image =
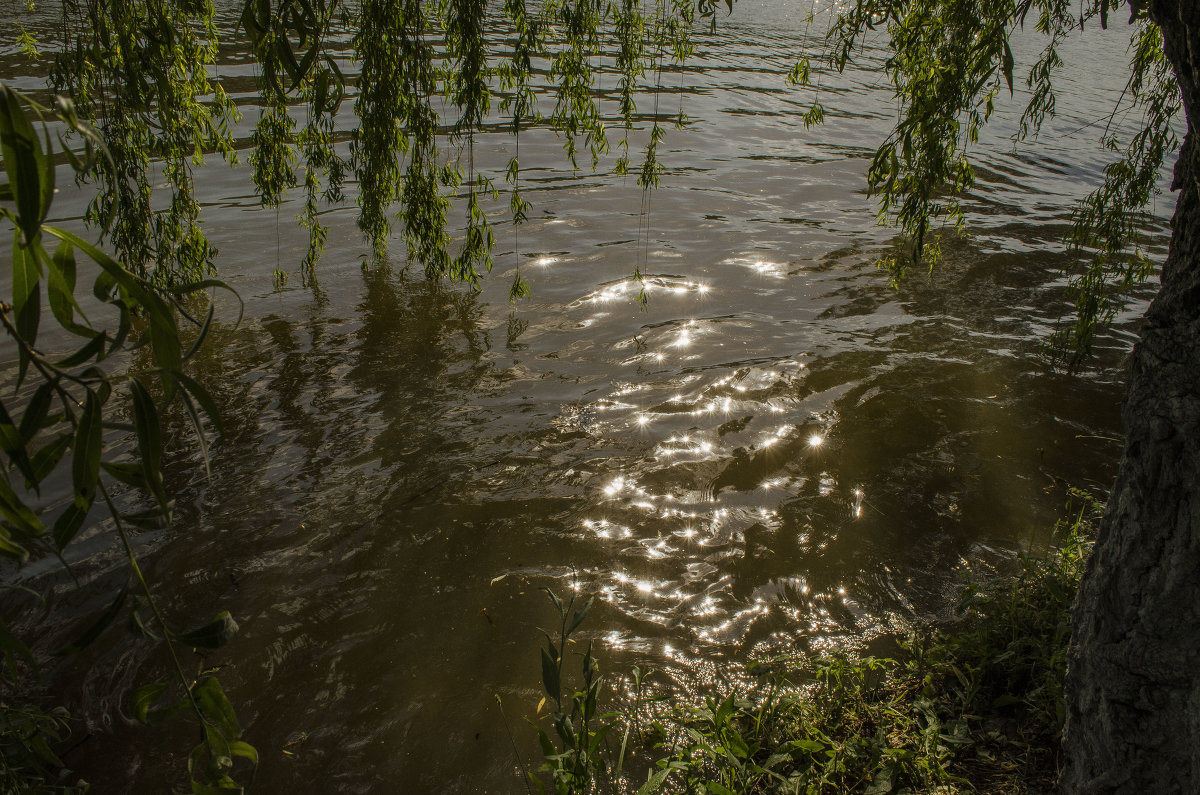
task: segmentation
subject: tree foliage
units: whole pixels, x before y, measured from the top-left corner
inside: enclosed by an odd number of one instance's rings
[[[823,57],[832,68],[843,71],[867,36],[887,36],[885,69],[898,103],[896,126],[876,151],[868,172],[868,189],[878,200],[880,222],[896,223],[910,244],[908,255],[885,258],[894,279],[901,279],[910,265],[926,261],[932,267],[939,257],[935,238],[932,252],[927,245],[940,224],[962,225],[963,217],[959,199],[975,185],[971,156],[1002,92],[1014,95],[1018,79],[1011,39],[1028,26],[1045,39],[1044,47],[1023,79],[1028,99],[1018,123],[1017,144],[1036,138],[1044,121],[1055,113],[1054,74],[1063,62],[1058,52],[1064,39],[1098,23],[1107,28],[1110,13],[1127,9],[1131,15],[1130,75],[1119,110],[1142,118],[1132,139],[1124,142],[1106,126],[1102,144],[1118,157],[1105,168],[1105,181],[1076,207],[1069,243],[1087,262],[1071,279],[1077,312],[1074,324],[1059,339],[1077,360],[1088,351],[1097,324],[1111,321],[1131,286],[1147,278],[1154,269],[1139,247],[1146,209],[1156,192],[1165,161],[1178,150],[1179,142],[1172,125],[1182,105],[1178,87],[1162,48],[1162,35],[1140,5],[1098,0],[1079,7],[1066,0],[862,0],[833,19]],[[804,61],[792,72],[792,82],[807,86],[811,69]],[[814,117],[820,118],[819,96]]]
[[[233,126],[239,114],[215,74],[216,53],[223,44],[248,48],[257,67],[260,111],[251,136],[249,158],[253,181],[263,206],[278,207],[290,190],[303,183],[304,203],[298,220],[309,232],[309,248],[301,269],[311,275],[327,234],[318,217],[323,203],[341,203],[346,175],[354,174],[361,230],[378,258],[386,255],[394,221],[398,221],[409,260],[432,278],[444,277],[476,285],[492,265],[493,234],[484,199],[498,197],[497,177],[474,167],[474,136],[499,122],[510,127],[519,144],[521,130],[544,123],[560,133],[571,164],[585,153],[594,167],[610,144],[597,93],[597,63],[611,55],[619,75],[622,169],[628,168],[628,137],[646,75],[668,57],[685,60],[696,16],[714,16],[712,4],[661,0],[649,8],[629,0],[550,0],[537,6],[518,0],[491,7],[482,0],[366,0],[353,4],[329,0],[249,0],[242,8],[235,31],[218,27],[213,3],[189,0],[71,0],[63,4],[60,51],[54,65],[54,88],[72,97],[83,114],[96,120],[113,157],[101,171],[101,189],[88,217],[109,234],[118,254],[141,274],[168,286],[212,272],[215,251],[200,226],[191,168],[212,152],[236,160]],[[514,154],[505,170],[511,222],[521,223],[528,207],[520,195],[520,162]],[[662,136],[657,120],[640,176],[647,187],[658,180],[654,146]],[[171,198],[168,210],[155,210],[151,186],[160,160]],[[337,146],[349,110],[353,110],[348,151]],[[513,296],[528,289],[518,276]]]
[[[319,215],[323,204],[343,202],[345,178],[353,174],[361,228],[376,257],[384,257],[397,221],[409,261],[432,278],[446,277],[476,285],[492,265],[493,224],[485,199],[497,197],[499,176],[474,167],[474,136],[500,123],[512,130],[517,149],[504,170],[510,221],[520,224],[529,208],[520,191],[520,131],[542,124],[558,132],[571,165],[584,153],[594,168],[611,144],[606,119],[621,126],[616,173],[631,169],[629,145],[639,98],[656,97],[663,62],[686,63],[701,19],[715,25],[719,11],[713,0],[562,0],[486,2],[482,0],[245,0],[235,30],[220,27],[212,3],[201,0],[66,0],[53,84],[99,125],[112,154],[89,217],[108,232],[121,259],[163,285],[188,281],[212,270],[214,250],[203,233],[190,169],[209,152],[236,159],[232,127],[238,115],[215,71],[220,46],[249,48],[257,67],[260,111],[249,143],[253,181],[263,205],[275,208],[300,184],[305,196],[298,219],[310,234],[301,272],[311,276],[326,237]],[[1087,262],[1073,277],[1078,316],[1061,337],[1086,352],[1097,324],[1111,319],[1130,287],[1153,269],[1141,251],[1138,231],[1164,162],[1179,146],[1171,127],[1180,107],[1178,89],[1162,51],[1161,35],[1138,4],[1093,0],[1081,7],[1066,0],[862,0],[843,10],[830,8],[825,45],[799,59],[789,81],[815,92],[805,123],[820,123],[824,111],[813,68],[846,69],[868,38],[886,37],[885,72],[897,97],[897,125],[875,153],[867,177],[882,221],[896,224],[908,242],[906,252],[882,260],[898,279],[915,263],[937,263],[937,231],[963,221],[959,200],[974,184],[971,156],[1002,92],[1013,95],[1022,81],[1028,98],[1018,125],[1018,140],[1034,139],[1056,107],[1054,80],[1064,39],[1126,11],[1131,14],[1130,77],[1120,110],[1142,115],[1138,131],[1127,141],[1106,129],[1102,143],[1116,155],[1101,185],[1077,207],[1070,243]],[[657,146],[665,133],[656,106],[638,175],[647,190],[660,178]],[[1027,27],[1044,37],[1044,48],[1025,74],[1018,74],[1011,43]],[[615,70],[619,108],[606,116],[597,92],[601,63]],[[154,210],[152,181],[160,166],[170,188],[169,206]],[[513,298],[529,289],[518,274]]]
[[[127,559],[126,579],[105,610],[57,653],[69,657],[94,642],[121,617],[140,638],[165,644],[176,674],[175,697],[167,683],[149,684],[134,691],[130,704],[133,717],[148,724],[190,707],[203,735],[188,761],[195,787],[233,785],[229,772],[234,757],[257,758],[254,749],[242,741],[234,712],[215,678],[187,676],[176,647],[222,645],[238,628],[227,612],[194,631],[178,631],[164,618],[134,553],[132,536],[138,529],[170,529],[173,507],[163,483],[161,411],[176,403],[188,418],[207,461],[205,420],[220,431],[220,415],[210,395],[184,371],[206,338],[215,314],[205,293],[225,286],[215,279],[180,283],[169,290],[140,277],[78,234],[45,223],[56,190],[55,144],[78,174],[113,166],[104,142],[93,128],[81,121],[71,101],[61,98],[49,109],[0,84],[0,148],[6,180],[0,184],[0,215],[13,230],[11,301],[0,301],[0,324],[18,352],[15,394],[0,399],[0,556],[21,564],[32,558],[55,557],[69,573],[68,549],[86,527],[106,517]],[[5,750],[0,785],[7,791],[30,791],[57,783],[62,764],[50,748],[65,726],[62,709],[43,712],[27,703],[8,701],[27,685],[39,661],[5,617],[0,617],[0,744]],[[97,270],[90,297],[77,294],[80,254]],[[132,455],[104,444],[113,431],[131,434],[136,441]],[[43,300],[57,326],[50,336],[42,326]],[[23,598],[43,599],[37,592],[22,588]],[[65,480],[67,494],[54,493]]]

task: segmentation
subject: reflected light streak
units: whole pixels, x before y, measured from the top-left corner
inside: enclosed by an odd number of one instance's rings
[[[814,433],[809,437],[808,442],[809,446],[814,448],[819,447],[823,444],[825,440],[824,437],[819,434]]]

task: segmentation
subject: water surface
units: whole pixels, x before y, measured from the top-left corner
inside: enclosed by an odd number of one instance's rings
[[[655,668],[655,686],[688,694],[737,677],[749,659],[868,647],[916,622],[948,618],[963,576],[1005,569],[1017,550],[1046,545],[1068,483],[1103,492],[1115,472],[1123,364],[1139,303],[1100,341],[1098,358],[1078,375],[1055,372],[1040,348],[1067,309],[1062,241],[1072,204],[1096,184],[1105,158],[1093,142],[1123,87],[1124,44],[1116,30],[1072,49],[1059,82],[1059,111],[1035,146],[1013,147],[1011,111],[981,148],[965,229],[947,234],[942,266],[893,290],[873,263],[892,243],[864,192],[866,164],[893,119],[893,105],[869,48],[864,69],[822,79],[827,124],[807,131],[800,118],[812,94],[786,86],[782,77],[812,38],[799,11],[780,1],[738,7],[681,71],[666,71],[658,107],[664,118],[682,107],[693,121],[667,138],[663,186],[644,201],[633,180],[570,171],[552,134],[528,130],[520,140],[531,219],[520,231],[499,225],[496,269],[479,294],[407,273],[397,238],[391,264],[367,263],[351,207],[328,211],[329,243],[314,285],[273,286],[273,269],[295,270],[306,245],[290,203],[277,213],[256,208],[245,169],[205,168],[199,176],[207,229],[221,251],[219,269],[247,301],[243,323],[220,325],[195,368],[226,410],[227,435],[215,443],[211,481],[187,446],[182,417],[171,417],[167,485],[179,503],[175,529],[138,536],[140,552],[172,614],[196,622],[228,608],[243,628],[232,644],[195,663],[217,669],[262,760],[256,783],[261,790],[523,792],[516,755],[535,755],[530,718],[540,697],[537,628],[554,620],[540,587],[598,600],[584,629],[614,682],[636,665]],[[56,676],[83,694],[76,705],[95,733],[67,759],[104,791],[161,792],[180,779],[192,731],[184,721],[156,733],[127,727],[121,701],[131,687],[166,675],[163,656],[116,634]],[[81,545],[84,590],[61,588],[62,631],[103,601],[124,575],[102,526]],[[502,134],[477,138],[477,166],[502,168],[514,144]],[[252,92],[253,69],[232,53],[218,71],[234,92]],[[534,296],[512,307],[504,296],[518,265]],[[63,195],[54,212],[77,219],[84,198]],[[1164,196],[1151,235],[1163,242],[1171,200]],[[37,73],[6,58],[20,85],[36,85]],[[256,116],[250,93],[239,94],[248,128]]]

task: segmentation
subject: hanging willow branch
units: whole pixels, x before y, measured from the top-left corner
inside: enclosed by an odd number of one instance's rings
[[[310,235],[302,272],[310,279],[326,238],[319,216],[323,206],[343,202],[343,175],[351,168],[357,184],[358,222],[377,259],[387,256],[397,220],[409,260],[432,278],[446,277],[475,285],[492,266],[493,233],[486,202],[497,196],[493,180],[500,177],[476,166],[474,143],[491,119],[493,93],[500,92],[499,110],[510,113],[514,130],[543,122],[560,134],[566,156],[574,166],[582,151],[595,169],[610,147],[605,119],[613,116],[624,127],[618,172],[629,168],[628,136],[651,53],[666,52],[685,58],[698,9],[688,0],[659,3],[651,26],[634,0],[548,0],[535,7],[521,0],[510,0],[489,12],[486,0],[363,0],[350,6],[334,0],[246,0],[234,30],[217,28],[212,2],[189,0],[64,0],[61,33],[64,43],[54,70],[55,88],[74,97],[84,113],[96,119],[114,157],[89,218],[108,232],[119,253],[141,272],[165,284],[190,280],[210,270],[215,252],[203,233],[190,169],[211,151],[235,160],[233,125],[239,118],[215,70],[218,47],[234,38],[248,41],[258,78],[260,112],[249,141],[252,179],[263,206],[279,207],[300,183],[304,199],[297,219]],[[616,108],[604,108],[594,79],[602,60],[615,61],[619,78]],[[520,224],[529,209],[519,190],[519,163],[513,157],[503,173],[512,188],[508,220]],[[165,205],[156,198],[155,163],[160,161],[167,181]],[[661,136],[655,134],[642,172],[658,173],[653,148]],[[340,17],[355,34],[348,40],[331,32]],[[337,130],[350,128],[348,152],[339,152]],[[542,94],[554,104],[545,120],[536,111]],[[701,4],[699,15],[713,17],[714,6]],[[342,74],[346,63],[356,64],[359,74]],[[514,296],[528,291],[517,277]],[[451,221],[458,203],[462,217]]]

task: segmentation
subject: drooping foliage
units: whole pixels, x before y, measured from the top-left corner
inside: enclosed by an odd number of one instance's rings
[[[277,208],[298,184],[304,191],[299,221],[309,232],[309,248],[301,269],[310,276],[326,239],[319,217],[323,204],[342,202],[345,176],[354,174],[361,229],[378,259],[386,255],[396,223],[410,261],[432,278],[445,277],[475,285],[492,266],[494,235],[485,200],[498,198],[497,178],[508,181],[510,220],[519,225],[529,208],[520,193],[520,162],[515,153],[504,172],[492,174],[474,164],[475,134],[499,123],[510,126],[519,145],[520,130],[541,124],[560,132],[569,162],[586,152],[593,168],[610,146],[597,80],[615,71],[623,136],[620,170],[629,166],[628,137],[648,66],[669,55],[682,62],[697,14],[712,16],[715,8],[683,0],[646,6],[633,0],[549,0],[535,7],[523,0],[491,5],[481,0],[363,0],[353,4],[329,0],[247,0],[234,27],[219,20],[212,4],[190,0],[69,0],[62,8],[62,47],[54,68],[56,90],[72,96],[103,133],[113,154],[89,218],[108,232],[118,253],[141,273],[169,285],[212,271],[214,251],[201,229],[191,168],[210,152],[235,160],[233,125],[238,116],[216,67],[217,48],[231,44],[250,50],[258,77],[259,118],[254,122],[248,154],[254,184],[263,205]],[[648,188],[658,174],[654,146],[663,135],[657,120],[641,172]],[[156,205],[155,164],[161,160],[171,204],[166,212]],[[513,296],[528,290],[518,275]]]
[[[124,622],[141,640],[166,646],[175,683],[155,682],[137,688],[129,698],[130,714],[147,725],[190,709],[202,737],[188,759],[194,789],[230,787],[234,757],[257,761],[257,751],[241,739],[240,725],[216,677],[186,675],[177,647],[216,647],[226,642],[238,628],[227,611],[197,630],[180,631],[167,621],[136,558],[133,536],[138,530],[170,530],[173,506],[163,482],[163,410],[174,404],[188,418],[207,462],[206,421],[220,431],[220,414],[210,394],[187,374],[186,365],[206,339],[215,314],[204,294],[225,285],[211,278],[179,284],[169,290],[135,274],[80,235],[45,223],[53,202],[56,180],[55,128],[60,152],[80,175],[115,167],[98,133],[79,118],[71,102],[60,97],[53,108],[40,105],[0,83],[0,218],[12,229],[12,301],[0,301],[0,325],[18,357],[14,393],[0,398],[0,557],[10,562],[57,558],[68,573],[72,545],[86,528],[101,522],[124,553],[127,570],[108,607],[56,654],[69,658],[97,640],[113,623]],[[6,792],[85,791],[62,778],[63,765],[51,748],[67,726],[65,709],[43,712],[27,700],[40,663],[7,613],[0,617],[0,788]],[[80,255],[91,262],[97,274],[89,295],[77,294]],[[134,441],[133,453],[105,445],[105,434],[115,429],[128,432]],[[24,602],[47,602],[42,593],[8,583]],[[55,334],[46,333],[42,303],[48,304]]]
[[[623,126],[614,170],[630,170],[629,138],[639,98],[655,103],[638,179],[647,191],[659,181],[657,146],[666,133],[656,108],[663,61],[686,62],[698,19],[717,20],[717,5],[710,0],[508,0],[490,5],[483,0],[245,0],[235,29],[219,22],[211,2],[191,0],[65,0],[54,87],[72,96],[83,113],[97,120],[113,155],[89,217],[106,228],[124,262],[166,284],[210,271],[214,253],[201,228],[191,169],[208,152],[235,158],[231,125],[237,113],[214,66],[219,45],[250,46],[259,76],[259,113],[249,147],[254,183],[264,205],[276,207],[299,182],[305,194],[298,220],[310,233],[302,272],[310,276],[326,239],[319,217],[323,204],[342,202],[344,177],[354,174],[361,227],[377,258],[386,255],[396,222],[409,260],[430,275],[476,284],[492,266],[493,226],[485,199],[499,195],[495,177],[474,164],[475,134],[499,123],[512,129],[517,149],[503,173],[510,194],[508,220],[519,225],[529,208],[520,191],[520,130],[543,124],[559,132],[570,164],[585,153],[593,168],[610,147],[606,118]],[[897,279],[914,263],[938,260],[937,230],[963,221],[958,199],[975,183],[970,156],[1002,93],[1027,95],[1017,138],[1033,139],[1055,109],[1054,80],[1062,40],[1128,10],[1131,14],[1130,77],[1121,112],[1142,115],[1142,123],[1127,141],[1106,130],[1103,143],[1117,155],[1100,187],[1078,206],[1070,243],[1086,256],[1073,281],[1079,315],[1062,338],[1085,352],[1097,323],[1111,319],[1128,288],[1152,270],[1140,251],[1138,232],[1164,162],[1178,148],[1172,125],[1181,103],[1156,29],[1142,11],[1113,0],[1093,0],[1082,7],[1065,0],[863,0],[845,9],[813,3],[812,14],[828,18],[829,34],[820,52],[801,53],[789,80],[816,92],[805,123],[820,123],[824,111],[813,71],[847,68],[867,37],[887,37],[885,71],[895,90],[898,112],[895,128],[874,154],[867,179],[882,221],[896,223],[909,243],[906,253],[884,258]],[[1010,41],[1023,28],[1044,36],[1042,52],[1023,75],[1018,73]],[[152,186],[158,161],[169,186],[169,205],[158,207]],[[615,79],[616,109],[603,107],[601,79]],[[513,297],[528,290],[518,274]]]
[[[862,0],[843,13],[834,13],[822,58],[839,72],[851,62],[865,38],[886,36],[885,70],[897,100],[897,121],[889,137],[878,147],[868,172],[868,192],[877,197],[880,221],[897,224],[909,245],[907,253],[884,258],[895,280],[903,277],[910,265],[925,261],[932,267],[939,257],[936,232],[941,225],[962,225],[960,198],[975,185],[970,156],[1003,91],[1014,96],[1022,76],[1017,73],[1011,43],[1020,30],[1031,28],[1046,39],[1044,47],[1023,78],[1026,104],[1018,123],[1017,143],[1036,138],[1045,120],[1055,112],[1054,74],[1063,63],[1059,53],[1064,38],[1085,32],[1087,25],[1107,27],[1110,14],[1119,11],[1131,13],[1130,75],[1120,112],[1142,118],[1128,142],[1106,128],[1103,144],[1118,156],[1105,170],[1105,181],[1077,206],[1069,242],[1085,263],[1071,278],[1077,311],[1074,324],[1060,334],[1060,341],[1076,360],[1087,351],[1097,324],[1111,320],[1131,286],[1149,276],[1153,267],[1139,249],[1139,232],[1167,159],[1178,150],[1179,141],[1172,128],[1182,104],[1174,76],[1162,50],[1162,36],[1141,5],[1099,0],[1080,6],[1067,0]],[[811,59],[803,59],[789,77],[795,85],[811,86]],[[805,122],[820,122],[823,112],[818,91]]]
[[[231,159],[235,153],[229,124],[237,112],[221,83],[212,76],[220,42],[212,3],[165,0],[65,0],[62,7],[61,47],[53,71],[53,89],[71,97],[80,116],[98,121],[111,156],[99,166],[103,187],[88,209],[88,220],[111,232],[112,243],[122,260],[143,276],[155,275],[161,283],[183,283],[211,272],[215,252],[202,230],[192,170],[207,153],[217,152]],[[166,209],[154,207],[152,186],[157,182],[159,169],[170,189]]]

